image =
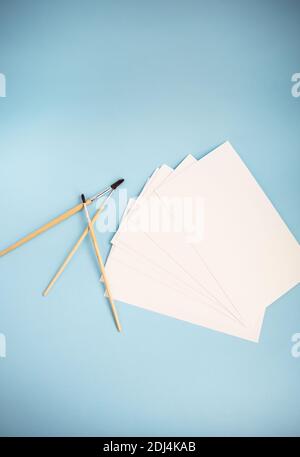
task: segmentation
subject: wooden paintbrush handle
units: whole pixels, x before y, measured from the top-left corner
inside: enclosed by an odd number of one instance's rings
[[[86,227],[82,234],[69,253],[57,272],[54,276],[45,290],[44,291],[42,295],[47,296],[50,290],[63,272],[84,239],[87,235],[89,231],[89,227]],[[104,205],[102,205],[96,212],[91,222],[93,226],[96,222],[101,212],[103,211]]]
[[[64,213],[50,221],[38,229],[24,237],[12,245],[1,251],[0,252],[0,256],[4,256],[4,255],[20,246],[34,238],[40,234],[44,232],[75,214],[79,212],[83,208],[83,204],[80,203]],[[87,205],[91,204],[91,200],[87,200],[86,203]]]
[[[112,295],[110,289],[109,283],[106,275],[104,263],[103,263],[98,244],[94,231],[92,222],[91,222],[87,213],[88,226],[92,241],[98,262],[103,278],[104,283],[105,285],[108,297],[111,307],[116,326],[117,326],[118,331],[121,332],[122,328],[119,320],[117,312]]]

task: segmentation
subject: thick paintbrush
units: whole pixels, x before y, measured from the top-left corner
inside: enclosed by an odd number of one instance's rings
[[[32,239],[63,221],[82,210],[83,206],[83,203],[79,203],[79,204],[72,208],[67,211],[61,215],[55,218],[33,232],[29,234],[12,245],[1,251],[0,252],[0,256],[3,256],[8,253]],[[86,205],[89,205],[107,193],[113,190],[121,184],[125,180],[121,179],[105,189],[94,196],[86,200]]]

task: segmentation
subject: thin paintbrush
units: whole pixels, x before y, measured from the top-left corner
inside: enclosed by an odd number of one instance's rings
[[[42,295],[47,296],[53,286],[58,279],[61,275],[83,241],[87,235],[89,230],[87,226],[82,234],[73,247],[60,267],[57,272],[51,280],[46,289],[44,291]],[[99,216],[103,210],[105,205],[115,189],[124,182],[124,179],[121,179],[111,185],[111,190],[108,196],[96,212],[92,219],[91,223],[93,226],[96,222]]]
[[[82,234],[75,244],[58,270],[54,276],[49,283],[47,287],[43,292],[43,296],[47,296],[53,286],[58,279],[61,275],[74,255],[78,249],[80,245],[87,235],[90,228],[86,227]],[[94,224],[98,218],[103,209],[103,207],[102,207],[97,210],[91,222],[93,226]]]
[[[121,325],[117,313],[116,309],[111,292],[107,276],[106,275],[104,264],[102,260],[99,248],[89,214],[86,203],[85,196],[82,194],[81,196],[88,224],[89,231],[93,244],[96,255],[105,285],[108,297],[111,307],[114,318],[118,331],[121,332]]]

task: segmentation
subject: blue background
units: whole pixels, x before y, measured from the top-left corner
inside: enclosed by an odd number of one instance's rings
[[[291,75],[300,71],[300,2],[288,0],[132,1],[0,0],[0,71],[7,76],[7,98],[0,98],[0,231],[1,249],[76,203],[81,192],[91,195],[116,178],[123,176],[130,196],[136,195],[152,170],[164,162],[174,167],[189,152],[199,157],[225,140],[230,140],[268,195],[296,237],[300,239],[299,195],[300,143],[299,132],[300,100],[291,96]],[[0,435],[300,435],[300,360],[291,356],[291,336],[300,330],[300,288],[294,288],[267,310],[260,343],[254,344],[123,304],[118,305],[125,333],[119,335],[115,330],[108,305],[97,282],[98,272],[90,242],[86,241],[49,297],[43,299],[41,292],[85,225],[84,215],[80,214],[0,259],[0,332],[7,336],[7,357],[0,360]],[[103,251],[108,252],[110,234],[98,237]]]

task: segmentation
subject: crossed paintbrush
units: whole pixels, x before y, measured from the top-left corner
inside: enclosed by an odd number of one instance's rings
[[[94,231],[93,227],[108,200],[116,188],[120,186],[124,181],[124,179],[120,179],[92,197],[86,200],[82,193],[82,202],[59,216],[50,221],[41,227],[0,252],[0,257],[8,253],[39,235],[75,214],[84,209],[88,221],[88,225],[56,273],[43,293],[44,296],[48,295],[50,290],[61,275],[86,236],[90,231],[90,233],[97,258],[103,278],[112,310],[116,325],[118,330],[121,331],[121,327],[113,300],[105,270]],[[87,206],[105,195],[107,195],[107,197],[104,201],[91,220],[88,211]]]

